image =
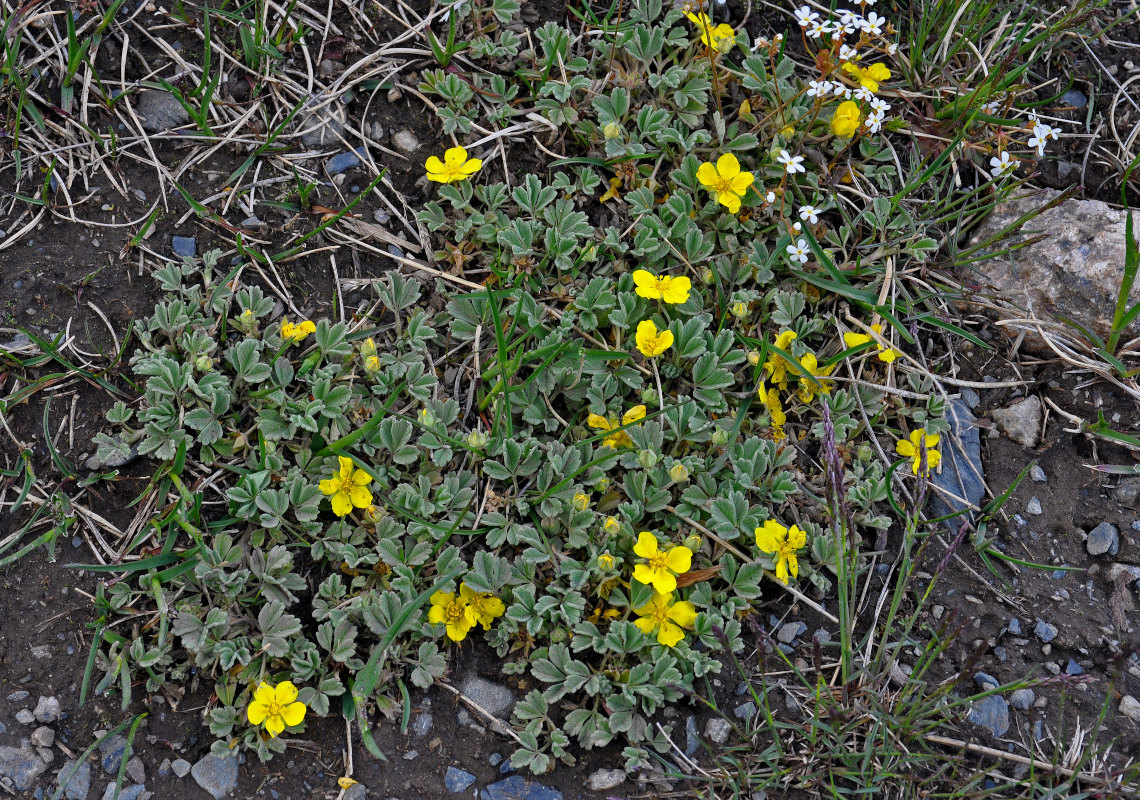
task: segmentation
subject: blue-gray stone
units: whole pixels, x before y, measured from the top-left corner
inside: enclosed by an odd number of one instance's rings
[[[146,790],[145,785],[139,784],[122,787],[118,795],[118,800],[137,800]],[[115,796],[115,782],[107,783],[101,800],[112,800]]]
[[[999,662],[1003,663],[1008,660],[1008,652],[1003,646],[999,645],[994,647],[994,655],[998,658]]]
[[[1088,102],[1087,98],[1084,93],[1076,89],[1070,89],[1063,94],[1061,99],[1064,104],[1080,109],[1086,106]]]
[[[17,791],[22,792],[28,790],[37,777],[48,767],[30,747],[17,748],[9,747],[0,747],[0,775],[9,779]]]
[[[1058,629],[1055,625],[1048,623],[1041,619],[1037,619],[1034,631],[1035,635],[1044,643],[1050,643],[1057,635]]]
[[[1018,618],[1014,617],[1009,620],[1008,626],[1008,630],[1011,634],[1016,635],[1021,635],[1021,629],[1020,622]]]
[[[1067,576],[1068,572],[1067,570],[1059,570],[1054,571],[1051,576],[1052,579],[1057,580],[1063,579]]]
[[[1004,736],[1009,727],[1009,706],[1006,700],[998,695],[992,695],[977,702],[967,716],[968,721],[974,724],[987,729],[996,737]]]
[[[691,715],[686,720],[685,724],[686,742],[684,753],[687,757],[693,757],[697,752],[700,742],[695,716]]]
[[[1033,736],[1036,741],[1041,741],[1043,738],[1043,721],[1039,719],[1034,722],[1033,731]]]
[[[777,637],[778,641],[786,644],[790,644],[801,635],[806,632],[808,627],[806,623],[802,621],[794,621],[783,624],[777,633]]]
[[[467,679],[461,687],[461,693],[483,710],[492,715],[508,720],[516,702],[513,694],[508,688],[476,676]]]
[[[362,159],[366,152],[364,147],[359,147],[354,151],[350,151],[338,154],[327,161],[325,165],[325,171],[330,176],[334,176],[356,167],[362,163]]]
[[[749,701],[734,708],[733,713],[734,717],[743,721],[746,721],[756,714],[758,709],[757,705],[753,702]]]
[[[102,743],[98,748],[100,753],[102,768],[110,775],[117,775],[121,761],[123,757],[127,743],[124,737],[116,735]]]
[[[195,237],[172,236],[171,245],[173,252],[178,256],[182,258],[193,258],[196,254],[196,241]]]
[[[451,792],[456,793],[463,792],[476,781],[476,776],[468,772],[452,767],[448,767],[444,779],[445,787]]]
[[[212,754],[208,754],[195,763],[191,770],[191,775],[201,788],[208,792],[216,800],[220,800],[234,790],[237,784],[239,766],[237,760],[232,757],[220,758]]]
[[[500,773],[505,775],[516,771],[516,769],[511,763],[508,759],[504,759],[499,765],[499,769]]]
[[[984,690],[989,690],[998,686],[999,682],[996,678],[984,672],[980,671],[974,674],[974,679],[978,686]]]
[[[557,790],[535,783],[526,780],[520,776],[512,776],[481,789],[480,796],[483,800],[563,800],[563,794]]]
[[[1115,526],[1107,522],[1102,522],[1089,532],[1086,542],[1086,548],[1091,555],[1102,555],[1106,553],[1116,555],[1119,550],[1119,534]]]
[[[946,418],[951,431],[941,437],[941,470],[932,473],[930,498],[931,510],[938,517],[979,505],[985,493],[984,471],[980,455],[980,438],[978,428],[973,425],[975,417],[962,399],[951,399],[946,408]],[[957,528],[961,521],[950,520],[952,527]]]
[[[1035,700],[1035,693],[1032,689],[1026,688],[1016,690],[1011,694],[1009,702],[1012,707],[1021,711],[1027,711],[1031,707]]]
[[[91,785],[91,765],[85,761],[79,767],[71,778],[64,786],[64,797],[68,800],[86,800]],[[56,777],[57,784],[65,779],[71,771],[75,762],[71,761],[65,764]]]
[[[412,726],[413,733],[417,737],[425,737],[430,731],[433,724],[433,717],[429,712],[424,712],[418,715]]]
[[[488,760],[491,766],[496,766],[503,761],[503,756],[499,753],[496,752],[491,754]]]
[[[1068,675],[1081,675],[1084,671],[1083,667],[1077,662],[1074,659],[1070,658],[1066,666],[1065,671]]]
[[[1,722],[0,723],[0,734],[3,734],[7,732],[7,729],[5,725]]]

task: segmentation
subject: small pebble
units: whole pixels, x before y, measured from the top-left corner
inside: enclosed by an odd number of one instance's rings
[[[180,778],[184,778],[191,771],[192,765],[184,759],[180,758],[171,763],[171,769],[176,776]]]
[[[25,708],[18,711],[15,715],[16,721],[23,725],[29,725],[35,722],[35,716],[31,711]]]
[[[1033,481],[1042,482],[1047,482],[1047,477],[1043,469],[1038,464],[1034,464],[1031,468],[1030,475]]]
[[[390,215],[386,212],[377,208],[373,214],[374,221],[379,224],[387,224],[390,219]]]
[[[705,737],[710,741],[718,745],[723,745],[727,740],[731,730],[731,723],[724,719],[719,717],[713,717],[706,722],[705,729]]]
[[[733,713],[734,717],[743,721],[747,721],[756,714],[758,709],[755,703],[750,701],[734,708]]]
[[[596,771],[590,775],[587,781],[587,785],[590,790],[596,792],[604,791],[615,788],[624,782],[627,776],[624,770],[618,769],[607,769],[603,768]]]
[[[1106,553],[1116,555],[1119,550],[1119,534],[1115,526],[1107,522],[1102,522],[1089,532],[1086,542],[1087,551],[1092,555],[1102,555]]]
[[[1057,626],[1046,622],[1038,618],[1034,630],[1035,635],[1042,641],[1046,643],[1050,642],[1057,636],[1058,630]]]
[[[476,781],[476,776],[470,773],[455,767],[448,767],[444,779],[445,786],[450,792],[455,793],[463,792]]]
[[[414,760],[418,758],[419,754],[417,750],[413,749],[408,751],[403,755],[403,759],[409,761]]]
[[[1010,634],[1017,635],[1021,635],[1021,628],[1019,619],[1015,617],[1010,619],[1008,625],[1008,630]]]
[[[171,246],[174,254],[182,258],[193,258],[196,254],[196,237],[173,236],[171,240]]]
[[[1028,502],[1026,508],[1027,513],[1034,516],[1039,516],[1043,514],[1043,509],[1040,501],[1036,496],[1032,496]]]
[[[392,144],[397,150],[406,155],[410,155],[420,148],[420,143],[413,133],[405,128],[397,132],[392,135]]]
[[[47,748],[52,746],[55,741],[55,731],[51,728],[46,726],[42,726],[33,731],[31,738],[31,742],[34,746]]]
[[[1066,674],[1071,675],[1081,675],[1084,671],[1083,667],[1076,661],[1070,657],[1065,669]]]
[[[1035,693],[1032,689],[1026,688],[1016,690],[1011,694],[1009,702],[1012,707],[1021,711],[1028,711],[1035,700]]]
[[[1135,721],[1140,722],[1140,701],[1130,695],[1126,695],[1122,698],[1119,709],[1122,714]]]
[[[1083,108],[1088,105],[1088,100],[1084,93],[1076,89],[1070,89],[1063,94],[1061,99],[1063,103],[1077,109]]]

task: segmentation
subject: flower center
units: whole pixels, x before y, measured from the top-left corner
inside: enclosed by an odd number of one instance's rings
[[[446,610],[447,619],[453,622],[458,620],[464,616],[464,606],[458,603],[450,603]]]
[[[343,477],[338,479],[337,489],[337,493],[351,493],[354,484],[351,477]]]
[[[669,621],[669,608],[665,605],[658,606],[655,606],[649,616],[656,625],[659,626]]]
[[[283,714],[283,707],[275,698],[267,704],[267,718],[281,717]]]
[[[732,188],[732,179],[718,175],[718,177],[714,185],[715,189],[718,193],[722,193],[735,194]]]
[[[658,553],[649,559],[649,566],[655,571],[668,571],[667,554],[664,552],[659,551]]]

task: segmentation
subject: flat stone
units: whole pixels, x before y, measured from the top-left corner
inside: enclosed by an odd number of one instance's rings
[[[98,746],[102,767],[108,775],[117,775],[127,744],[126,739],[119,735],[115,735]]]
[[[408,761],[415,760],[419,755],[418,750],[413,749],[404,753],[402,757],[403,759]]]
[[[190,116],[181,103],[169,92],[158,90],[152,90],[141,93],[133,102],[134,110],[141,120],[143,129],[153,133],[162,132],[186,125],[190,122]]]
[[[627,775],[625,771],[620,769],[610,769],[602,768],[591,774],[587,780],[587,787],[592,791],[598,792],[612,789],[625,782]]]
[[[508,719],[514,707],[516,700],[512,692],[506,687],[477,676],[470,676],[461,687],[461,693],[480,708],[494,716],[504,719]]]
[[[1140,477],[1134,477],[1121,480],[1119,484],[1110,491],[1114,500],[1121,505],[1130,508],[1134,508],[1140,498]]]
[[[1009,702],[1012,707],[1021,711],[1028,711],[1036,699],[1034,690],[1026,688],[1016,690],[1011,694]]]
[[[6,698],[9,702],[22,702],[30,697],[30,693],[26,690],[18,690],[9,694]]]
[[[11,781],[16,791],[23,792],[28,790],[39,775],[47,769],[47,764],[28,746],[18,748],[3,746],[0,750],[0,777],[4,777]]]
[[[433,727],[433,717],[431,713],[423,712],[417,716],[411,727],[414,735],[421,738],[427,735]]]
[[[1039,464],[1033,464],[1030,470],[1030,476],[1033,481],[1040,482],[1047,482],[1048,479],[1046,474]]]
[[[414,134],[406,128],[396,132],[392,136],[392,144],[397,150],[406,155],[410,155],[420,148],[420,143]]]
[[[183,778],[190,773],[192,766],[189,762],[184,759],[180,758],[171,763],[171,769],[176,776],[180,778]]]
[[[1015,617],[1010,619],[1007,628],[1010,633],[1016,636],[1021,634],[1021,629],[1020,620]]]
[[[137,784],[141,784],[145,783],[145,768],[141,759],[137,757],[133,757],[127,762],[126,769],[126,775]]]
[[[1083,108],[1088,104],[1088,100],[1084,93],[1077,89],[1070,89],[1063,94],[1061,99],[1063,103],[1077,109]]]
[[[1120,544],[1119,533],[1115,526],[1107,522],[1102,522],[1089,532],[1086,542],[1086,548],[1090,555],[1101,555],[1106,554],[1114,555],[1118,553]]]
[[[1140,701],[1130,695],[1124,695],[1120,703],[1119,711],[1127,717],[1135,721],[1140,722]]]
[[[686,745],[683,752],[688,757],[693,757],[696,753],[700,745],[700,741],[695,716],[690,714],[686,719],[685,723]]]
[[[1026,512],[1033,516],[1039,516],[1044,513],[1041,501],[1036,496],[1032,496],[1026,506]]]
[[[196,256],[196,241],[195,237],[172,236],[171,241],[171,247],[174,254],[182,258],[192,258]]]
[[[237,784],[239,766],[236,758],[231,757],[221,758],[211,754],[207,754],[192,766],[191,773],[195,781],[216,800],[220,800],[234,790]]]
[[[31,738],[31,744],[36,747],[46,747],[50,748],[54,743],[56,734],[52,728],[46,726],[42,726],[33,731]]]
[[[359,782],[353,784],[346,790],[345,790],[341,800],[366,800],[367,796],[367,790],[365,786]]]
[[[740,705],[733,709],[733,716],[740,720],[744,721],[748,720],[757,713],[758,709],[757,705],[753,702],[750,701]]]
[[[333,176],[343,173],[350,169],[360,166],[362,160],[366,153],[365,147],[360,147],[353,151],[349,151],[330,158],[325,165],[325,170],[328,175]]]
[[[778,641],[787,644],[791,644],[796,638],[807,630],[807,624],[801,621],[795,621],[783,624],[777,634]]]
[[[307,147],[318,147],[339,143],[345,131],[345,109],[337,102],[327,102],[322,105],[316,106],[317,101],[313,101],[314,107],[302,111],[298,116],[300,117],[299,130],[301,144]]]
[[[480,791],[480,800],[563,800],[563,794],[557,790],[526,780],[522,776],[515,775],[489,785]]]
[[[986,691],[994,689],[999,686],[999,681],[992,676],[984,672],[977,672],[974,676],[975,683],[981,688]]]
[[[1083,674],[1084,668],[1074,659],[1070,658],[1067,663],[1065,670],[1066,674],[1071,675],[1078,675]]]
[[[1037,396],[1031,395],[1006,408],[996,409],[990,413],[991,418],[1008,438],[1024,447],[1031,448],[1036,447],[1039,441],[1042,421],[1042,402]]]
[[[143,800],[144,796],[149,797],[145,785],[135,784],[128,786],[123,786],[118,795],[118,800]],[[115,782],[107,783],[101,800],[112,800],[115,796]]]
[[[1040,619],[1037,619],[1034,631],[1035,635],[1044,643],[1049,643],[1057,636],[1058,630],[1057,626]]]
[[[1009,716],[1009,705],[1005,699],[998,695],[991,695],[976,703],[967,716],[968,721],[974,724],[987,729],[994,736],[999,738],[1007,732],[1010,723]]]
[[[86,800],[91,784],[91,765],[85,761],[79,767],[63,787],[64,797],[68,800]],[[56,777],[56,783],[59,784],[69,774],[75,763],[73,760],[65,764]]]
[[[37,721],[47,724],[55,722],[60,719],[61,713],[61,708],[59,700],[55,696],[45,697],[41,696],[38,701],[33,713]]]
[[[18,711],[15,715],[15,720],[22,725],[32,725],[35,721],[35,716],[31,711],[25,708]]]
[[[706,723],[705,728],[705,737],[710,741],[718,745],[723,745],[727,740],[731,731],[731,724],[727,720],[720,717],[710,718]]]
[[[476,776],[470,773],[455,767],[448,767],[444,777],[444,783],[449,792],[456,793],[463,792],[476,781]]]
[[[941,516],[979,506],[985,491],[984,471],[980,454],[980,437],[973,413],[961,399],[951,399],[946,408],[946,418],[951,430],[941,437],[941,470],[932,473],[930,506],[934,516]],[[949,524],[956,529],[961,521],[950,520]]]

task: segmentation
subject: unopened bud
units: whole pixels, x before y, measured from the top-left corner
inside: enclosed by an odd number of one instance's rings
[[[679,483],[688,481],[689,477],[689,471],[683,463],[677,462],[670,468],[669,473],[672,480]]]
[[[651,450],[646,449],[640,451],[638,454],[638,461],[644,468],[649,469],[655,466],[659,459],[658,455]]]
[[[468,445],[474,448],[481,449],[485,447],[488,442],[488,436],[481,431],[476,429],[469,432],[466,438],[466,441]]]
[[[728,440],[728,432],[722,428],[718,428],[712,432],[711,439],[712,443],[717,446],[722,446],[726,444]]]
[[[586,510],[589,506],[589,496],[583,493],[577,493],[573,496],[572,503],[574,509],[581,511]]]

